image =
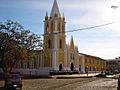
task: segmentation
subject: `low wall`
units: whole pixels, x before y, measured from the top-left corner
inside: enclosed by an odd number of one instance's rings
[[[37,76],[42,75],[49,75],[49,70],[50,72],[51,68],[40,68],[38,69],[13,69],[13,72],[20,72],[20,74],[25,75],[29,75],[33,76],[33,75]]]

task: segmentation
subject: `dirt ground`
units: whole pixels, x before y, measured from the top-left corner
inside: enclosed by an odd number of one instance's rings
[[[117,90],[117,79],[103,78],[75,78],[71,79],[24,79],[23,82],[23,86],[22,90]],[[0,81],[0,90],[4,90],[3,85],[4,87],[4,82],[2,81]]]

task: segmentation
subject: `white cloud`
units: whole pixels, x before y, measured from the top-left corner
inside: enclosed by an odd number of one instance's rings
[[[76,2],[72,2],[71,0],[68,3],[66,0],[67,4],[66,3],[61,1],[60,5],[63,9],[64,13],[68,13],[69,14],[65,14],[67,19],[67,23],[68,25],[67,29],[72,28],[69,26],[75,26],[75,28],[80,28],[80,26],[91,26],[103,24],[111,22],[119,21],[120,19],[120,10],[119,8],[115,9],[113,9],[112,10],[111,5],[116,5],[113,1],[97,0],[76,0]],[[110,25],[106,28],[112,30],[118,30],[119,32],[120,25],[116,23],[117,24]]]
[[[119,49],[115,47],[119,47],[120,45],[120,43],[108,42],[101,42],[103,43],[96,42],[86,43],[88,42],[85,43],[81,42],[79,46],[79,51],[83,53],[89,54],[101,57],[105,59],[116,58],[114,57],[119,56],[120,50],[120,49]]]

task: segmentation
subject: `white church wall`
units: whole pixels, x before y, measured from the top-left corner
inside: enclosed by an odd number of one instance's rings
[[[15,69],[14,67],[13,71],[15,72],[19,72],[24,75],[38,75],[36,76],[41,75],[49,75],[50,70],[52,70],[52,68],[46,67],[42,68],[36,69]]]

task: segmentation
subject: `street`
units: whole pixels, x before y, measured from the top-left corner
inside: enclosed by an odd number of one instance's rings
[[[103,78],[74,78],[70,79],[27,79],[23,80],[23,89],[21,90],[117,90],[117,79]],[[4,90],[3,85],[4,87],[4,82],[2,81],[0,81],[0,90]]]

